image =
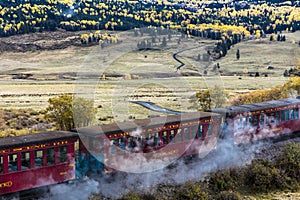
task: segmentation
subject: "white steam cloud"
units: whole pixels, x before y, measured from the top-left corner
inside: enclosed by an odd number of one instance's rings
[[[229,167],[242,166],[250,162],[254,157],[255,153],[257,153],[266,145],[262,142],[256,143],[257,144],[247,146],[247,148],[241,147],[233,144],[231,140],[220,140],[217,145],[217,149],[209,154],[203,159],[196,156],[192,160],[182,159],[176,161],[169,167],[149,173],[136,173],[132,174],[124,173],[118,173],[114,175],[106,175],[102,176],[96,175],[76,184],[67,185],[58,185],[51,187],[49,196],[52,199],[61,199],[65,200],[72,199],[79,200],[88,199],[89,196],[93,194],[99,194],[106,197],[117,198],[131,191],[141,191],[145,192],[149,191],[159,184],[180,184],[189,180],[196,181],[202,180],[207,174],[223,168]]]
[[[91,195],[95,193],[98,193],[99,189],[99,182],[89,179],[84,180],[80,181],[82,182],[78,182],[70,184],[61,184],[53,186],[50,187],[50,193],[46,197],[41,199],[42,200],[47,200],[51,199],[56,200],[88,200]]]

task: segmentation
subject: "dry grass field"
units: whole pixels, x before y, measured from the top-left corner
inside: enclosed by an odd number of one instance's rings
[[[154,114],[153,112],[134,104],[128,103],[130,101],[150,101],[167,108],[178,110],[187,111],[190,105],[188,100],[191,95],[195,94],[195,92],[205,88],[212,88],[214,84],[224,85],[224,89],[232,93],[238,92],[246,92],[250,90],[262,89],[264,88],[282,84],[285,82],[286,78],[280,77],[266,77],[261,78],[249,77],[245,77],[241,80],[237,77],[224,77],[213,76],[205,78],[199,77],[183,77],[173,78],[139,79],[127,80],[123,79],[115,80],[102,80],[97,83],[97,89],[94,91],[95,95],[95,106],[99,107],[99,116],[104,118],[108,116],[113,117],[119,120],[126,120],[130,115],[138,118],[142,118]],[[39,110],[45,108],[48,104],[47,102],[50,97],[54,97],[64,93],[68,93],[72,94],[76,92],[76,87],[91,88],[95,86],[88,82],[85,84],[78,86],[76,81],[72,81],[68,80],[64,81],[57,80],[49,81],[40,81],[26,80],[20,81],[10,80],[0,81],[0,108],[33,108]],[[128,108],[127,112],[123,110]]]
[[[168,47],[164,50],[147,50],[127,52],[118,57],[111,56],[101,61],[101,55],[107,53],[105,48],[93,47],[81,47],[71,46],[64,49],[29,52],[5,52],[0,55],[0,108],[24,108],[45,109],[48,99],[63,93],[75,94],[79,88],[92,88],[96,85],[96,89],[91,92],[95,94],[95,106],[99,108],[99,119],[110,119],[125,120],[132,117],[139,118],[157,114],[139,106],[127,102],[136,100],[153,102],[171,109],[187,111],[191,105],[188,100],[191,95],[202,89],[212,88],[216,84],[221,86],[231,94],[253,90],[270,88],[283,83],[288,79],[282,76],[284,70],[295,66],[299,51],[299,46],[290,42],[298,38],[300,33],[286,33],[287,42],[269,42],[269,38],[248,41],[240,43],[230,50],[227,56],[218,61],[224,74],[242,73],[245,68],[250,72],[268,73],[270,77],[228,76],[222,76],[210,70],[216,62],[212,63],[197,60],[198,54],[203,55],[212,47],[211,40],[200,40],[186,39],[179,50],[175,38],[168,42]],[[81,74],[87,72],[92,73],[97,71],[93,78],[103,78],[101,73],[105,74],[105,79],[92,84],[88,78],[81,82],[81,86],[77,85]],[[172,56],[178,51],[178,58],[186,64],[181,70],[175,71],[179,64]],[[240,48],[241,56],[240,60],[235,59],[236,48]],[[30,74],[29,78],[23,79],[15,78],[19,74]],[[104,68],[106,59],[111,59],[110,64]],[[267,66],[275,66],[274,70],[267,70]],[[202,73],[206,68],[208,75],[204,77]],[[126,40],[125,36],[121,34],[120,39]]]
[[[294,33],[283,33],[284,36],[285,34],[287,39],[285,42],[269,41],[269,37],[253,40],[242,42],[236,45],[231,49],[229,51],[227,56],[215,62],[220,64],[221,70],[226,74],[243,74],[244,69],[247,69],[248,72],[253,74],[258,71],[261,74],[267,74],[270,76],[282,76],[285,69],[294,68],[297,64],[299,67],[300,57],[300,47],[298,43],[300,36],[300,32],[296,32]],[[238,48],[240,51],[240,58],[238,61],[236,58],[236,52]],[[274,67],[273,71],[266,69],[270,66]],[[275,38],[276,41],[276,35]]]

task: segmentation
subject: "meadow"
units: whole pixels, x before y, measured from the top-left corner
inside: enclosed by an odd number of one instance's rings
[[[297,65],[299,54],[299,45],[292,42],[299,36],[299,32],[295,33],[286,33],[287,42],[270,42],[268,37],[239,43],[229,50],[227,56],[216,61],[209,62],[198,59],[198,54],[202,56],[213,47],[211,40],[185,39],[185,43],[181,45],[182,49],[178,49],[175,36],[169,41],[167,47],[162,50],[146,50],[126,52],[121,56],[113,58],[109,65],[102,69],[103,63],[101,55],[105,55],[106,48],[102,49],[97,46],[91,46],[85,47],[73,46],[63,49],[29,52],[7,52],[0,54],[0,66],[1,70],[0,81],[0,108],[32,108],[38,110],[46,108],[48,99],[64,93],[76,94],[79,88],[97,88],[90,91],[94,94],[95,104],[99,112],[97,118],[110,123],[111,119],[124,120],[135,118],[141,118],[158,114],[131,103],[128,101],[150,101],[170,109],[188,111],[190,106],[189,98],[198,91],[219,85],[232,95],[281,85],[289,78],[282,75],[285,69],[289,69]],[[85,78],[78,81],[85,72],[92,72],[97,69],[99,73],[92,77],[100,80],[95,82]],[[253,77],[242,73],[245,68],[250,72],[268,73],[268,77]],[[179,59],[186,64],[180,70],[175,70],[180,64],[172,57],[177,51]],[[27,79],[16,78],[17,74],[31,74]],[[221,73],[213,70],[215,63],[219,63]],[[240,49],[241,55],[239,60],[235,59],[237,49]],[[122,41],[127,41],[126,35],[119,34]],[[268,70],[267,66],[274,66],[274,70]],[[207,74],[202,74],[205,69]]]
[[[293,33],[284,33],[281,35],[286,35],[287,40],[284,42],[280,42],[276,41],[276,35],[274,40],[272,41],[269,40],[269,36],[265,38],[253,40],[250,40],[236,44],[231,50],[230,48],[228,55],[224,57],[217,61],[220,65],[220,69],[226,74],[242,74],[246,68],[248,72],[254,75],[257,71],[262,75],[266,74],[269,76],[282,76],[286,69],[295,68],[295,66],[299,66],[300,52],[299,46],[297,42],[300,37],[300,31]],[[236,58],[236,52],[238,48],[240,51],[240,58],[238,61]],[[269,65],[275,68],[271,70],[268,70]]]

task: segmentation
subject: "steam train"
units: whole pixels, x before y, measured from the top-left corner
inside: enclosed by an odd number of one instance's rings
[[[130,169],[137,170],[144,163],[166,161],[189,155],[206,154],[216,147],[220,138],[229,138],[234,144],[248,143],[253,141],[276,137],[293,133],[300,130],[300,118],[299,114],[300,98],[298,97],[252,104],[213,109],[206,112],[193,112],[131,121],[79,128],[75,131],[55,131],[23,136],[0,138],[0,195],[78,179],[91,172],[100,174],[116,170]],[[134,165],[128,165],[128,161],[134,161]],[[136,164],[139,160],[140,165]]]

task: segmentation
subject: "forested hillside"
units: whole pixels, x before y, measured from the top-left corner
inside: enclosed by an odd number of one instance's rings
[[[61,28],[72,31],[79,30],[101,29],[120,30],[130,29],[136,27],[152,25],[184,30],[191,34],[199,35],[219,39],[221,38],[220,32],[240,33],[241,35],[254,34],[271,33],[288,29],[291,31],[299,30],[300,26],[300,8],[293,6],[282,6],[276,7],[271,4],[267,4],[255,5],[252,3],[245,4],[242,9],[241,4],[204,4],[199,1],[186,2],[182,1],[178,2],[160,1],[153,2],[124,0],[120,1],[86,0],[23,0],[15,1],[5,0],[0,2],[0,36],[6,36],[37,31],[50,30],[55,30]]]
[[[300,7],[293,1],[292,5],[280,4],[274,4],[270,2],[259,4],[256,2],[249,2],[245,3],[233,2],[224,4],[218,3],[211,3],[199,1],[142,1],[120,0],[116,1],[92,0],[21,0],[17,1],[5,0],[0,2],[0,36],[2,37],[33,32],[54,31],[59,28],[71,31],[108,29],[109,30],[126,30],[138,27],[149,26],[155,26],[173,29],[181,31],[188,35],[192,35],[219,40],[216,44],[213,57],[218,58],[225,56],[230,47],[248,36],[263,37],[269,33],[278,33],[284,30],[293,32],[300,29]]]

